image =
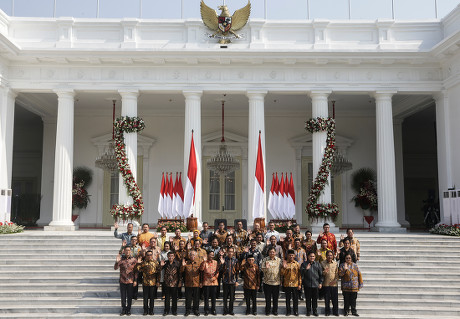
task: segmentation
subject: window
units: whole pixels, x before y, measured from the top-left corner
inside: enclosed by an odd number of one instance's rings
[[[213,171],[209,171],[209,210],[214,211],[226,210],[234,211],[236,208],[236,189],[235,172],[230,173],[226,176],[221,176]],[[223,203],[223,207],[221,207],[221,203]],[[222,184],[223,190],[221,187]]]

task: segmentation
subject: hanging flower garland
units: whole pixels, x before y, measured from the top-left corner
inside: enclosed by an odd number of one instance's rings
[[[336,219],[339,213],[338,205],[334,203],[322,204],[317,203],[318,199],[323,191],[329,176],[335,150],[335,120],[332,118],[319,118],[309,120],[306,122],[305,129],[311,133],[327,131],[326,147],[319,170],[312,185],[305,210],[311,220],[321,218],[332,218],[332,221]]]
[[[117,204],[112,207],[111,212],[113,218],[115,219],[119,218],[125,220],[130,219],[139,220],[144,211],[144,205],[142,195],[133,175],[130,167],[126,153],[126,146],[124,142],[124,138],[123,133],[136,133],[142,131],[145,127],[144,121],[138,117],[120,117],[114,122],[115,144],[115,151],[117,159],[119,171],[123,177],[124,184],[133,200],[133,205],[125,205]]]

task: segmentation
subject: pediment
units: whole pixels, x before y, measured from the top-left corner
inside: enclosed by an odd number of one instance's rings
[[[156,139],[147,136],[142,134],[138,134],[137,140],[138,144],[138,155],[143,155],[141,156],[147,157],[149,153],[150,149],[156,141]],[[91,139],[92,144],[98,149],[98,154],[101,155],[106,151],[112,139],[112,133],[109,133],[97,136]]]
[[[224,134],[225,140],[227,144],[247,145],[248,141],[248,137],[240,135],[229,131],[225,131]],[[209,145],[220,144],[221,142],[222,132],[219,130],[202,136],[202,141],[203,145],[207,144]]]

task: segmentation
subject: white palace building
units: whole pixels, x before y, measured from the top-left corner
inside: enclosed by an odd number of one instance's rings
[[[145,212],[141,222],[155,224],[160,217],[157,210],[161,178],[163,172],[187,172],[192,129],[199,165],[196,194],[195,215],[200,222],[223,218],[231,221],[242,217],[253,223],[252,205],[258,136],[260,130],[265,168],[265,188],[267,200],[273,173],[293,173],[296,197],[296,220],[305,227],[311,225],[304,210],[311,182],[319,166],[325,142],[325,133],[311,134],[304,129],[309,118],[332,116],[334,100],[338,150],[353,164],[353,169],[335,177],[325,191],[341,209],[336,226],[366,227],[362,210],[354,205],[350,177],[354,170],[365,167],[373,168],[377,173],[379,208],[374,214],[376,228],[385,231],[402,231],[411,227],[423,227],[424,214],[421,208],[430,191],[442,198],[443,191],[460,184],[460,5],[442,18],[413,20],[385,19],[366,20],[348,19],[336,20],[314,19],[278,20],[253,17],[239,33],[244,36],[224,46],[206,35],[211,33],[199,18],[169,19],[127,18],[17,17],[0,11],[0,190],[12,189],[12,217],[20,223],[32,223],[58,230],[74,230],[71,193],[73,167],[89,167],[94,173],[88,208],[79,211],[79,227],[106,227],[114,224],[109,210],[113,203],[128,201],[118,176],[95,167],[95,159],[106,151],[112,138],[112,100],[116,100],[116,115],[138,116],[144,119],[147,128],[139,134],[128,134],[126,141],[130,162],[144,196]],[[206,161],[218,151],[221,135],[221,99],[225,99],[225,136],[229,151],[240,161],[240,168],[224,179],[206,169]],[[230,12],[240,8],[228,1]]]

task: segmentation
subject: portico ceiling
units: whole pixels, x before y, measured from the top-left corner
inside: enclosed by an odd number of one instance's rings
[[[138,100],[138,115],[180,115],[184,114],[185,97],[179,92],[160,93],[148,93],[140,92]],[[306,93],[291,94],[283,93],[271,93],[266,94],[265,103],[266,116],[308,116],[311,112],[311,100]],[[116,98],[116,114],[120,115],[121,105],[121,96],[116,92],[77,92],[75,103],[75,116],[111,116],[112,104],[111,100]],[[224,98],[223,91],[221,94],[204,92],[202,98],[202,116],[218,116],[221,111],[220,107],[222,98],[226,99],[225,110],[227,116],[248,115],[248,98],[243,94],[227,94]],[[349,94],[331,93],[329,100],[336,101],[336,117],[357,116],[372,116],[375,112],[375,102],[368,94]],[[53,93],[19,93],[16,102],[30,111],[44,117],[55,117],[57,113],[57,96]],[[393,99],[393,112],[395,116],[404,117],[413,113],[433,102],[429,95],[412,95],[396,94]],[[332,103],[330,102],[330,113],[332,116]]]

